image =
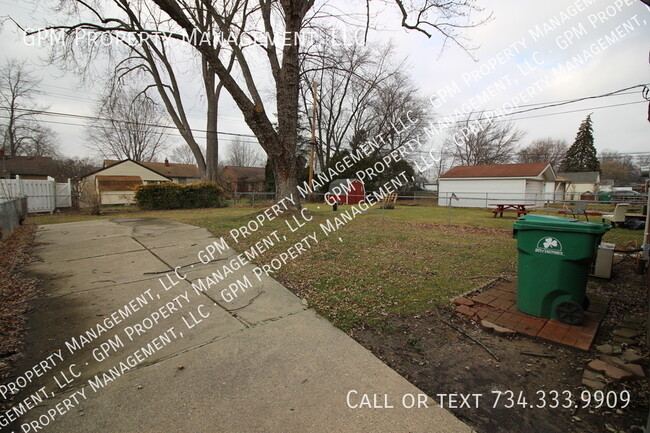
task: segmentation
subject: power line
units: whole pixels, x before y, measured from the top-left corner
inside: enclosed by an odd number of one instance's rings
[[[126,120],[121,120],[95,116],[91,116],[72,113],[66,113],[47,110],[33,110],[17,108],[16,111],[30,112],[36,115],[54,116],[95,121],[112,122],[117,122],[127,125],[131,124],[159,128],[164,129],[177,130],[176,126],[133,122]],[[520,114],[522,113],[560,106],[592,99],[597,99],[624,94],[637,93],[635,92],[627,92],[632,89],[639,88],[647,89],[647,85],[641,84],[598,95],[590,96],[579,98],[552,102],[535,108],[530,108],[496,116],[494,117],[502,117]],[[515,118],[510,120],[514,121],[586,111],[617,107],[644,103],[647,101],[637,101],[633,102],[607,105],[567,111]],[[256,139],[255,135],[220,131],[215,131],[219,135],[248,138],[252,138]],[[45,123],[69,125],[73,126],[100,127],[99,125],[87,125],[48,120],[40,120]],[[430,125],[444,125],[448,126],[465,122],[465,119],[452,122],[444,123],[438,123],[430,122]],[[191,132],[206,133],[212,132],[204,129],[190,128]],[[477,121],[491,119],[493,118],[478,118],[469,120]],[[178,137],[178,133],[164,133],[169,136]],[[242,141],[248,144],[260,144],[256,141]],[[540,104],[527,104],[528,107],[539,105]],[[205,139],[205,136],[197,136],[197,138]],[[4,116],[0,116],[0,118],[9,118]],[[7,109],[8,107],[0,106],[2,108]]]
[[[101,128],[101,125],[84,124],[68,122],[59,121],[51,120],[45,120],[41,119],[39,122],[49,124],[59,125],[74,126],[89,128]],[[180,134],[171,132],[160,132],[160,134],[169,137],[176,138],[180,138]],[[259,142],[255,141],[244,140],[240,140],[241,143],[250,144],[254,144],[259,145]],[[207,136],[195,135],[194,138],[199,139],[205,139]],[[0,115],[0,118],[4,119],[8,119],[10,117]]]
[[[35,93],[42,95],[52,96],[63,99],[74,101],[78,101],[91,103],[95,103],[98,101],[96,99],[92,99],[74,96],[48,91],[40,90]],[[222,114],[220,117],[220,122],[228,122],[241,124],[244,120],[238,116]],[[191,113],[186,116],[191,119],[205,120],[205,116],[198,114],[201,110],[194,110],[190,109],[184,111]],[[74,89],[67,89],[72,91]],[[192,113],[198,113],[196,114],[190,114]],[[66,89],[61,87],[61,89]]]
[[[638,88],[644,89],[647,88],[648,84],[639,84],[607,93],[599,95],[589,96],[566,101],[549,104],[541,107],[525,109],[517,112],[508,114],[509,115],[513,115],[542,109],[555,107],[583,101],[587,100],[604,98],[605,97],[614,96],[619,93]]]
[[[96,99],[85,98],[78,96],[74,96],[67,94],[63,94],[46,90],[39,90],[34,93],[42,95],[54,96],[60,98],[76,101],[81,101],[95,103],[102,96],[93,92],[82,92],[86,95],[92,95],[96,96]],[[242,122],[243,120],[240,116],[223,114],[219,116],[221,121]],[[202,120],[206,117],[198,113],[202,113],[202,110],[192,109],[187,109],[184,111],[191,113],[197,113],[197,115],[187,115],[188,118],[200,119]],[[78,91],[59,86],[45,85],[46,86],[74,92]]]
[[[528,112],[534,111],[566,105],[587,100],[598,99],[612,96],[616,96],[620,94],[631,94],[629,93],[622,93],[633,89],[640,88],[645,92],[650,84],[639,84],[635,85],[603,94],[553,102],[537,107],[529,108],[508,113],[498,114],[491,117],[478,117],[474,119],[467,119],[444,123],[431,123],[434,125],[443,125],[458,124],[466,122],[466,120],[476,121],[487,120],[491,120],[502,117],[511,116]],[[499,110],[489,109],[481,110],[481,114],[486,113],[495,113]],[[456,117],[456,115],[448,115],[439,117],[446,118]],[[522,107],[539,105],[537,104],[529,104]],[[519,118],[511,120],[519,120],[524,118]],[[471,116],[471,112],[466,114]],[[603,108],[608,108],[608,106],[604,106]],[[564,112],[557,114],[566,114]],[[643,103],[647,101],[639,101]],[[589,109],[585,109],[581,111],[588,110]],[[532,116],[528,118],[533,118]]]
[[[648,88],[648,84],[639,84],[599,95],[595,95],[573,99],[568,99],[520,105],[519,108],[527,108],[515,112],[502,114],[494,117],[511,116],[528,112],[565,105],[588,100],[614,96],[620,96],[634,94],[638,93],[629,91],[640,87],[644,91]],[[61,95],[53,93],[54,95],[73,100],[77,98],[67,95]],[[68,89],[64,87],[50,85],[50,87],[59,88],[63,90],[75,91],[75,89]],[[558,114],[570,113],[588,110],[589,109],[570,111],[556,113]],[[222,117],[229,117],[237,121],[242,121],[236,116],[229,116],[225,115]],[[531,116],[529,117],[513,119],[511,120],[517,120],[531,118],[536,118]],[[485,109],[483,112],[495,112],[496,110]],[[438,117],[454,117],[454,115],[441,115]],[[85,98],[79,98],[79,100],[90,101]],[[609,106],[597,107],[595,108],[608,108]],[[198,119],[198,116],[187,116]],[[539,116],[540,117],[557,114],[551,114]],[[208,131],[196,130],[199,132],[206,132]],[[456,121],[455,123],[462,123],[462,121]],[[624,105],[618,104],[611,107]],[[196,110],[188,110],[190,111],[199,112]],[[486,120],[478,118],[476,120]],[[150,127],[155,125],[146,125]],[[161,127],[167,127],[162,124]]]
[[[530,119],[534,118],[545,117],[563,114],[568,114],[577,112],[581,112],[607,108],[640,104],[645,104],[645,101],[638,101],[634,102],[616,104],[612,104],[603,106],[572,110],[554,113],[542,114],[533,116],[529,116],[512,119],[513,121],[520,120]]]
[[[126,120],[115,119],[96,116],[91,116],[72,113],[65,113],[46,110],[35,110],[19,108],[13,110],[29,113],[36,115],[54,116],[95,121],[117,122],[127,125],[134,125],[152,127],[164,129],[168,129],[177,130],[176,126],[147,123],[143,123]],[[220,135],[234,136],[239,137],[256,138],[254,135],[228,132],[222,131],[210,131],[202,129],[190,128],[191,132],[211,133],[215,132]],[[9,109],[5,106],[0,106],[3,109]]]

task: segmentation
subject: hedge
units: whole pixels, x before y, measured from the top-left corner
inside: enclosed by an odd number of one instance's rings
[[[217,207],[223,206],[223,191],[221,187],[215,184],[205,182],[185,185],[167,182],[168,183],[158,183],[138,185],[135,190],[135,200],[138,206],[142,209],[150,210],[171,209],[185,209],[194,208]]]

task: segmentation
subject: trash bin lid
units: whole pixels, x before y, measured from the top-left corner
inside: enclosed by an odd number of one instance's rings
[[[528,214],[519,218],[515,223],[513,228],[516,230],[545,230],[582,233],[598,234],[602,234],[611,229],[611,225],[599,222],[589,222],[581,221],[575,218],[567,218],[543,215]]]

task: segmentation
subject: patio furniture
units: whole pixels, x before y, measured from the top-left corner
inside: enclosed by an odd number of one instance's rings
[[[587,208],[587,203],[583,201],[580,201],[575,203],[573,208],[571,210],[572,216],[576,217],[579,215],[584,215],[587,221],[588,221]]]
[[[630,203],[621,203],[616,205],[613,215],[602,215],[602,221],[605,222],[608,220],[611,221],[613,227],[616,227],[616,223],[621,224],[625,222],[626,214]]]
[[[390,193],[383,198],[381,206],[381,209],[394,209],[397,197],[397,193]]]
[[[504,212],[516,212],[518,218],[522,215],[527,215],[530,211],[526,209],[526,206],[533,206],[533,204],[492,204],[489,206],[494,206],[497,208],[489,211],[493,213],[493,217],[496,218],[498,214],[502,218]]]
[[[573,208],[569,209],[566,205],[563,210],[558,211],[558,213],[563,214],[571,214],[575,219],[580,215],[584,215],[587,221],[589,221],[588,216],[602,216],[602,212],[592,211],[587,211],[588,202],[582,201],[573,203]]]

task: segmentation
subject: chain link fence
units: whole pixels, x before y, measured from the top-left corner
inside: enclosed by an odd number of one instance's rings
[[[475,193],[442,194],[426,191],[399,192],[394,203],[384,208],[381,201],[367,212],[381,213],[382,217],[394,217],[410,221],[442,225],[511,229],[518,216],[529,214],[538,214],[572,218],[577,218],[583,221],[599,222],[606,218],[611,223],[612,217],[617,215],[617,205],[628,205],[623,213],[622,220],[616,221],[617,225],[627,220],[635,219],[644,222],[647,206],[645,201],[629,201],[624,203],[611,201],[579,200],[566,200],[550,195],[538,195]],[[276,201],[275,192],[232,192],[226,200],[227,206],[239,206],[260,208],[269,206]],[[120,193],[103,192],[102,208],[120,208],[126,205],[134,205],[132,198]],[[322,210],[335,212],[334,207],[327,203],[323,193],[316,193],[301,202],[307,207],[316,203]],[[348,210],[351,205],[337,205],[337,212]],[[82,203],[82,208],[87,207],[88,203]],[[105,200],[107,195],[111,195],[110,200]],[[366,190],[366,195],[372,194]]]
[[[566,200],[553,194],[543,194],[532,195],[500,193],[441,193],[423,191],[399,192],[394,204],[395,208],[404,210],[410,208],[418,221],[438,224],[476,227],[481,226],[510,229],[517,217],[527,214],[538,214],[579,219],[583,221],[600,222],[604,218],[611,223],[615,215],[618,220],[617,225],[627,220],[636,219],[643,221],[648,208],[644,200],[623,202],[587,200]],[[241,192],[233,194],[230,204],[240,206],[263,206],[272,204],[275,199],[275,192]],[[329,206],[325,202],[325,194],[315,192],[311,198],[303,201],[307,207],[312,203]],[[391,209],[382,209],[381,202],[369,211],[380,212],[385,216],[390,216]],[[336,211],[345,211],[350,205],[338,205]],[[617,205],[625,206],[625,212],[621,213],[622,207],[617,213]]]

